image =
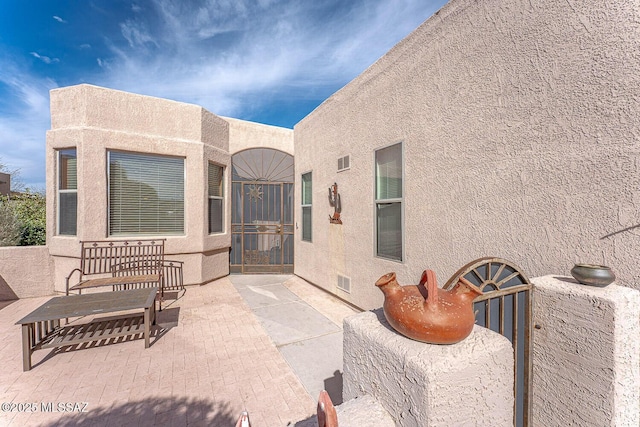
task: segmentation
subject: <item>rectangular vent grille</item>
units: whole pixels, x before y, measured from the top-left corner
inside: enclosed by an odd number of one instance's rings
[[[337,287],[342,290],[348,293],[350,293],[350,278],[342,275],[338,274],[338,283]]]
[[[338,159],[338,172],[349,169],[350,167],[350,156],[348,155]]]

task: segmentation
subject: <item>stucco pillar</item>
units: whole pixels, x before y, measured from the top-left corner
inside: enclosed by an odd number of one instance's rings
[[[572,278],[552,276],[531,279],[534,286],[534,313],[533,382],[533,426],[563,425],[640,426],[640,291],[613,284],[603,288],[580,285]]]
[[[471,335],[460,343],[449,345],[431,345],[407,339],[393,330],[384,317],[382,309],[371,312],[365,312],[344,319],[344,332],[343,397],[345,401],[369,394],[381,403],[398,425],[407,426],[442,426],[467,425],[513,426],[513,348],[505,337],[476,325]]]

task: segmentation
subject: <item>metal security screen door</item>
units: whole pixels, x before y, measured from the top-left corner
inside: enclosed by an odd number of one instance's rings
[[[258,148],[243,151],[234,155],[232,159],[232,245],[230,257],[230,273],[292,273],[294,248],[293,205],[294,178],[293,157],[277,150]]]

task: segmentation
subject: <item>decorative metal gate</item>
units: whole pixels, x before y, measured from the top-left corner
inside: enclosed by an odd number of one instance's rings
[[[260,148],[247,150],[234,155],[232,159],[233,170],[231,199],[232,203],[232,247],[230,257],[230,272],[235,273],[293,273],[294,232],[293,217],[293,157],[277,150]]]
[[[459,277],[464,277],[483,290],[484,294],[474,300],[474,308],[476,312],[476,324],[488,328],[506,337],[511,341],[514,351],[514,393],[515,397],[514,412],[514,427],[526,427],[530,425],[531,407],[531,382],[530,378],[532,366],[531,349],[532,299],[531,295],[532,285],[526,275],[515,265],[503,259],[487,257],[473,261],[459,269],[442,288],[451,289],[457,282]]]

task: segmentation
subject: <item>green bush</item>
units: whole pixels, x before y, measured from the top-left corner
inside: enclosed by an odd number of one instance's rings
[[[2,208],[0,223],[0,245],[4,246],[15,245],[21,246],[42,245],[46,245],[46,201],[44,195],[37,193],[32,193],[28,190],[24,193],[12,195],[10,198],[4,197],[0,199],[0,204]],[[17,224],[18,235],[17,239],[14,238],[16,225]],[[7,235],[3,241],[2,234]],[[13,215],[13,222],[11,219],[11,212]]]
[[[20,233],[21,235],[20,225],[14,211],[6,198],[0,196],[0,246],[17,246],[20,241]]]

